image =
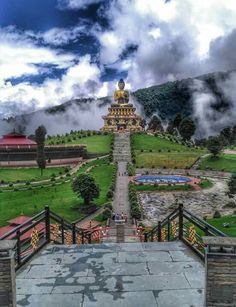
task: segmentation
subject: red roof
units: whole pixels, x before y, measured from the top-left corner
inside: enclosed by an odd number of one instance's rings
[[[16,227],[10,226],[3,226],[5,227],[1,227],[0,230],[0,237],[4,235],[6,233],[15,228]]]
[[[5,226],[0,228],[0,237],[9,232],[18,226],[14,226],[10,225],[11,226]],[[33,228],[27,231],[27,232],[20,236],[20,239],[23,240],[30,238],[33,230]],[[45,223],[42,222],[38,224],[35,227],[39,233],[43,232],[45,228]],[[6,238],[7,239],[13,239],[16,234],[16,232],[13,232],[11,235]],[[22,231],[30,225],[31,224],[29,224],[19,229]]]
[[[20,225],[31,219],[31,218],[27,216],[26,216],[23,215],[19,216],[15,218],[8,221],[9,224],[14,225]]]
[[[3,136],[4,137],[0,139],[0,146],[37,146],[37,143],[32,140],[28,138],[24,135],[13,132],[13,133],[8,134]]]

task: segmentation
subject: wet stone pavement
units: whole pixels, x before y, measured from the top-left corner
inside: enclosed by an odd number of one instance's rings
[[[204,265],[182,242],[169,242],[167,243],[110,243],[97,245],[65,246],[50,245],[30,262],[26,267],[21,269],[17,275],[17,307],[25,306],[40,307],[101,307],[120,307],[124,306],[129,307],[133,306],[148,307],[174,307],[202,307],[204,298]]]

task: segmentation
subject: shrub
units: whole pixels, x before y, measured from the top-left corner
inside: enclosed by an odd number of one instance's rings
[[[113,197],[113,190],[111,189],[109,190],[108,191],[106,195],[107,198],[110,199]]]
[[[213,216],[213,218],[220,218],[221,216],[220,212],[217,210],[216,210]]]
[[[111,210],[108,208],[107,208],[103,211],[102,215],[104,218],[105,219],[112,217],[111,216]]]
[[[108,209],[112,210],[112,204],[110,203],[106,203],[104,206],[104,208],[108,208]]]

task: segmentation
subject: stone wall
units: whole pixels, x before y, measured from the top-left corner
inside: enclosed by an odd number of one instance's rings
[[[16,296],[15,275],[15,263],[13,249],[16,243],[16,241],[12,241],[5,240],[1,241],[0,242],[0,307],[15,307],[16,305]]]
[[[83,158],[87,158],[87,152],[86,147],[82,146],[45,146],[45,153],[46,159],[65,159],[82,157]],[[30,148],[24,147],[26,148],[0,148],[0,161],[29,161],[36,160],[37,154],[36,148]]]
[[[236,238],[222,237],[204,237],[203,240],[207,246],[206,251],[205,263],[206,269],[206,279],[205,302],[206,307],[236,307],[236,242]]]

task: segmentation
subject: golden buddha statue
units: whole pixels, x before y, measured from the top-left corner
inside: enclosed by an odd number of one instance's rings
[[[125,90],[124,91],[125,85],[125,83],[123,79],[119,79],[121,80],[118,83],[118,87],[119,89],[115,91],[114,95],[114,99],[115,103],[116,103],[120,105],[124,105],[128,104],[129,100],[129,92]]]

